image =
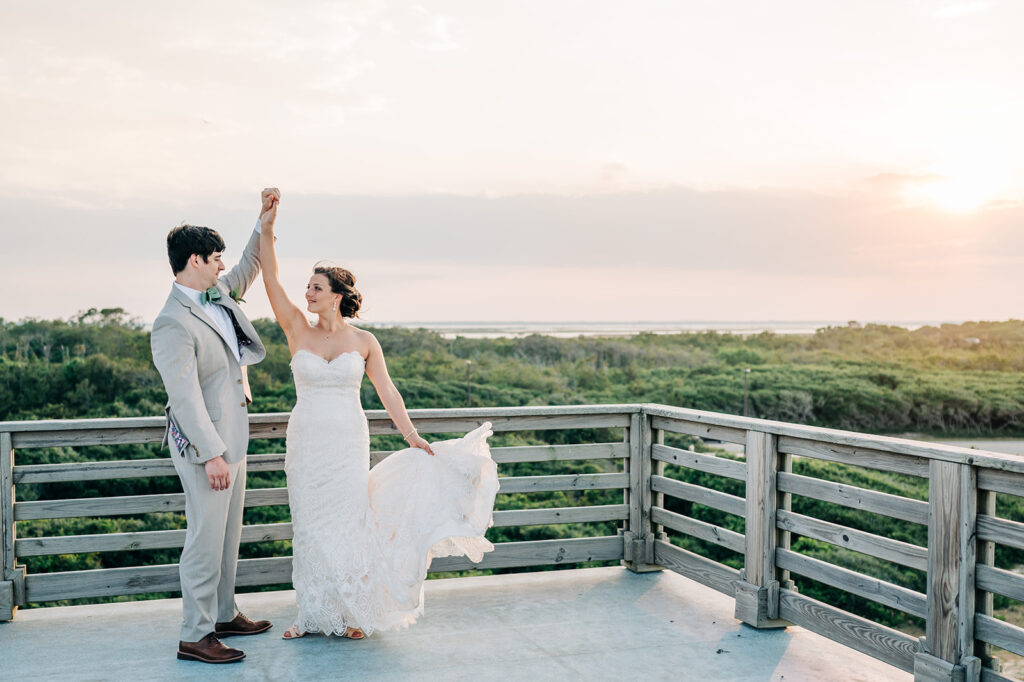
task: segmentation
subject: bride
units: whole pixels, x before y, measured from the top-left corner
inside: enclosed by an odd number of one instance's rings
[[[295,622],[283,635],[290,640],[312,631],[358,639],[377,631],[409,626],[423,613],[423,584],[432,556],[464,555],[476,563],[494,546],[482,536],[489,526],[499,479],[485,439],[492,434],[488,422],[461,438],[429,444],[419,436],[387,371],[381,347],[373,334],[353,326],[348,320],[357,315],[362,299],[351,273],[339,267],[315,267],[306,290],[306,309],[319,317],[314,325],[288,297],[279,281],[273,230],[277,207],[275,199],[272,218],[262,226],[260,250],[265,287],[277,321],[287,337],[297,398],[287,426],[285,464],[293,529],[293,580],[298,610]],[[370,471],[368,425],[360,403],[360,385],[365,370],[391,419],[411,448],[394,453]]]

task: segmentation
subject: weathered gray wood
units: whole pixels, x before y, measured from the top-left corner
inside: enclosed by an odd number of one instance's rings
[[[981,674],[980,678],[981,682],[1020,682],[1018,679],[1005,676],[988,667],[981,667]]]
[[[917,649],[917,640],[910,636],[800,594],[792,590],[784,589],[780,591],[780,617],[820,635],[873,657],[908,672],[913,671],[913,659]]]
[[[96,428],[85,420],[79,420],[84,422],[83,427],[58,431],[34,431],[12,433],[15,448],[33,448],[44,447],[104,445],[161,443],[165,430],[164,426],[140,428]]]
[[[928,524],[928,504],[922,501],[909,499],[894,495],[790,473],[780,472],[777,478],[778,490],[879,514],[923,525]]]
[[[988,592],[999,594],[1018,601],[1024,601],[1024,577],[1019,574],[987,565],[977,564],[975,578],[977,587]]]
[[[778,448],[781,452],[856,466],[922,477],[928,477],[928,458],[910,455],[894,454],[879,450],[825,442],[821,442],[809,439],[783,436],[779,438]]]
[[[15,556],[15,533],[14,512],[15,490],[13,475],[14,463],[14,454],[11,434],[6,432],[0,432],[0,581],[11,581],[16,561]]]
[[[734,585],[740,577],[740,572],[734,569],[673,545],[665,541],[655,540],[654,546],[655,563],[731,597],[734,595]]]
[[[606,474],[579,474],[513,477],[503,477],[499,479],[499,494],[527,492],[540,492],[570,490],[601,489],[627,488],[629,484],[628,475],[623,473],[610,473]]]
[[[152,459],[106,461],[16,466],[14,470],[14,483],[44,483],[95,480],[138,478],[156,476],[175,476],[176,472],[170,459],[161,457]],[[622,442],[547,446],[517,446],[491,449],[492,458],[498,463],[614,459],[628,457],[628,449]],[[252,472],[280,471],[284,469],[285,454],[251,454],[247,456],[247,471]],[[371,456],[371,466],[375,465],[395,451],[372,451]]]
[[[674,464],[703,472],[737,480],[745,480],[747,466],[745,462],[697,453],[664,445],[657,444],[652,447],[652,455],[653,459],[666,463]]]
[[[151,566],[89,570],[29,575],[26,581],[27,599],[31,602],[45,602],[57,600],[92,597],[102,597],[160,592],[178,591],[180,587],[177,563]],[[291,557],[268,558],[239,560],[235,583],[240,586],[291,582]]]
[[[16,539],[15,550],[19,557],[175,548],[184,546],[185,530],[143,531],[142,532],[21,538]],[[494,526],[499,527],[612,521],[626,518],[628,510],[625,505],[597,505],[594,506],[502,511],[494,512]],[[290,523],[256,524],[242,526],[241,543],[252,543],[292,539],[292,528]]]
[[[796,534],[819,540],[922,571],[926,571],[928,552],[927,548],[862,531],[784,510],[779,510],[777,518],[778,526]]]
[[[92,570],[31,575],[26,579],[27,601],[39,602],[88,597],[99,597],[173,591],[180,589],[177,564]],[[615,536],[497,544],[493,552],[486,554],[483,563],[474,564],[463,558],[449,557],[435,559],[430,568],[431,572],[462,570],[473,568],[496,568],[575,563],[583,561],[617,560],[622,558],[622,538]],[[291,581],[291,556],[240,560],[238,564],[237,584],[242,586],[286,583]]]
[[[652,520],[657,523],[676,531],[726,548],[741,554],[745,552],[745,539],[743,535],[730,530],[657,507],[652,507]]]
[[[491,448],[492,459],[499,464],[508,463],[610,459],[622,459],[629,456],[628,445],[624,443],[594,443],[586,444],[531,446],[523,446]]]
[[[1017,456],[947,445],[891,437],[866,434],[724,414],[656,404],[642,404],[642,409],[646,414],[694,423],[704,426],[717,426],[735,429],[761,431],[778,435],[882,451],[895,454],[968,464],[980,467],[1024,473],[1024,458]],[[660,421],[656,421],[655,426],[659,428]]]
[[[643,534],[641,515],[642,502],[641,495],[642,480],[641,482],[642,471],[640,463],[642,455],[641,414],[631,415],[631,423],[628,431],[630,455],[627,464],[627,469],[629,481],[629,493],[628,497],[629,513],[626,542],[631,542]],[[633,547],[628,547],[625,552],[632,557]]]
[[[495,550],[486,554],[480,564],[475,564],[463,557],[441,557],[433,559],[429,572],[444,572],[474,569],[489,569],[546,565],[561,565],[591,561],[617,561],[623,558],[623,539],[619,536],[604,536],[597,537],[502,543],[495,545]]]
[[[1004,471],[989,469],[980,469],[977,476],[978,488],[1020,497],[1024,496],[1024,475],[1017,472]]]
[[[1024,629],[983,614],[975,614],[975,636],[979,639],[1007,650],[1024,657]]]
[[[157,512],[183,511],[185,502],[183,493],[59,500],[17,502],[14,506],[14,516],[16,520],[25,520],[118,515]],[[253,507],[283,505],[288,503],[286,488],[247,489],[244,503],[244,507]]]
[[[957,665],[923,652],[917,652],[914,659],[914,682],[964,682],[963,670],[957,670]]]
[[[641,406],[637,404],[600,404],[593,405],[535,406],[452,408],[415,409],[408,410],[412,419],[448,418],[486,420],[492,417],[512,418],[545,415],[567,416],[605,414],[631,414],[641,411]],[[164,428],[165,416],[161,416],[93,419],[7,421],[0,422],[0,431],[17,433],[63,432],[68,430],[93,429],[125,429]],[[288,412],[248,414],[250,425],[273,425],[286,424],[289,416]],[[370,422],[390,420],[386,410],[366,410],[366,417]]]
[[[14,504],[14,519],[21,520],[117,515],[156,512],[179,511],[184,510],[184,496],[181,492],[167,494],[23,502]],[[628,486],[628,477],[624,474],[585,474],[572,475],[517,477],[506,477],[499,479],[499,493],[533,492],[593,489],[613,489]],[[287,504],[287,488],[266,488],[246,490],[245,507],[271,506]]]
[[[601,522],[628,519],[628,509],[627,505],[599,505],[579,507],[571,507],[498,511],[493,512],[494,527],[524,526],[533,525],[549,525],[570,523]]]
[[[990,531],[999,527],[998,523],[990,525],[987,521],[996,517],[996,493],[979,489],[977,494],[978,500],[978,513],[975,530],[977,545],[977,553],[978,571],[982,565],[993,566],[995,562],[995,540],[999,540],[1006,545],[1006,537],[1018,531],[1017,539],[1024,543],[1024,524],[1014,524],[1021,527],[1015,529],[1011,526],[1009,532],[1001,532],[990,538]],[[975,606],[977,614],[992,616],[994,609],[994,595],[976,583]],[[999,662],[992,659],[992,646],[976,638],[974,650],[974,655],[979,658],[984,667],[999,669]]]
[[[744,517],[746,510],[745,500],[740,497],[670,478],[652,475],[652,490],[717,509],[737,516]]]
[[[777,565],[793,572],[882,604],[922,618],[926,617],[927,611],[926,596],[918,592],[810,557],[788,550],[778,549],[776,560]]]
[[[629,427],[630,414],[610,414],[554,415],[538,415],[507,417],[492,416],[485,418],[471,419],[447,417],[443,418],[419,418],[411,414],[412,420],[420,434],[439,433],[461,433],[473,430],[484,422],[491,422],[494,432],[503,432],[537,430]],[[389,419],[369,421],[369,431],[371,435],[400,435],[400,431]]]
[[[652,442],[651,475],[664,477],[665,471],[665,462],[657,459],[653,456],[653,451],[659,446],[664,446],[665,431],[658,429],[652,429]],[[663,527],[653,521],[653,508],[656,507],[664,508],[664,494],[660,492],[655,492],[652,486],[652,532],[654,540],[667,540]]]
[[[95,552],[128,551],[184,547],[185,530],[164,530],[159,531],[23,538],[17,540],[16,549],[21,557],[65,554],[81,554]],[[292,528],[290,523],[243,525],[240,542],[247,543],[292,539]]]
[[[700,423],[656,416],[652,418],[652,427],[670,432],[696,436],[706,440],[719,441],[745,445],[746,430],[714,425],[715,424]]]
[[[752,431],[746,436],[747,472],[745,502],[745,535],[746,541],[745,564],[745,579],[747,583],[760,587],[766,586],[770,580],[777,580],[775,565],[775,553],[778,538],[776,516],[778,499],[776,481],[778,470],[778,456],[774,435]]]
[[[7,622],[13,620],[18,607],[14,594],[14,586],[13,581],[0,581],[0,622]]]
[[[962,656],[973,655],[974,596],[974,549],[973,536],[976,513],[976,482],[973,468],[955,463],[933,460],[930,464],[928,547],[929,555],[927,594],[928,608],[926,619],[926,653],[953,664],[958,663]]]
[[[1024,549],[1024,523],[1012,521],[987,514],[979,514],[977,518],[977,536],[979,540],[993,542],[1018,549]]]

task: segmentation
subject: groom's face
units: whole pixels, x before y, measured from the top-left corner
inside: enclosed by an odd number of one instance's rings
[[[193,262],[197,268],[204,288],[208,288],[216,284],[219,277],[219,273],[226,268],[222,261],[222,252],[213,252],[205,261],[200,255],[193,255]]]

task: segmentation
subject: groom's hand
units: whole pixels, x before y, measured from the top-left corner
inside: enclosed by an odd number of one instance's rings
[[[212,491],[227,490],[230,485],[230,469],[221,455],[205,462],[204,466]]]

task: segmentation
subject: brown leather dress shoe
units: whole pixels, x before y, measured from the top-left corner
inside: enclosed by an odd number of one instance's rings
[[[244,652],[227,646],[220,642],[213,632],[196,642],[188,642],[180,641],[177,658],[183,660],[195,660],[207,663],[229,663],[242,660],[245,656]]]
[[[231,622],[215,623],[215,634],[219,637],[223,637],[237,635],[252,635],[264,632],[272,627],[272,623],[267,620],[252,621],[241,613],[238,613]]]

